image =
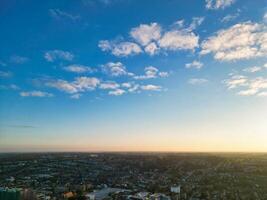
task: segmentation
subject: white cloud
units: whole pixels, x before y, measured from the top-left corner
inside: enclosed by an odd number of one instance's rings
[[[50,16],[51,16],[56,19],[62,19],[64,18],[69,19],[73,21],[75,21],[81,18],[80,17],[79,15],[74,15],[66,12],[59,9],[49,9]]]
[[[248,22],[237,24],[227,29],[224,29],[217,32],[216,35],[209,37],[207,40],[203,41],[201,45],[202,49],[200,53],[201,55],[212,53],[215,59],[223,61],[228,61],[253,58],[267,55],[267,28],[265,25],[256,23]]]
[[[86,66],[77,64],[72,64],[74,65],[71,65],[64,67],[64,70],[71,72],[78,73],[83,73],[90,72],[90,73],[94,71],[91,67]]]
[[[147,66],[149,67],[145,67],[144,72],[145,70],[145,75],[137,76],[134,77],[134,79],[142,79],[140,80],[144,79],[148,79],[155,78],[157,77],[158,69],[152,66]]]
[[[203,63],[200,62],[195,60],[196,61],[191,62],[193,63],[188,63],[185,65],[187,69],[188,68],[192,68],[201,69],[203,67]]]
[[[82,95],[83,94],[77,93],[72,95],[69,97],[72,99],[79,99]]]
[[[251,67],[243,69],[244,72],[247,72],[252,73],[257,72],[262,70],[262,68],[258,66],[255,66]]]
[[[134,79],[140,80],[149,79],[160,77],[168,77],[169,73],[168,75],[168,72],[159,72],[159,71],[156,67],[152,66],[147,66],[149,67],[145,67],[144,72],[145,70],[145,74],[143,75],[138,76],[134,76]]]
[[[199,85],[204,84],[208,82],[208,80],[203,78],[192,78],[188,80],[188,83],[194,85]]]
[[[144,51],[145,49],[145,52],[149,54],[149,55],[153,55],[159,52],[160,49],[159,48],[156,44],[157,43],[153,42],[149,44],[145,47]]]
[[[45,92],[39,91],[31,91],[27,92],[20,92],[20,96],[25,97],[53,97],[53,94]]]
[[[165,78],[169,76],[169,73],[167,72],[160,72],[157,74],[161,77]]]
[[[120,85],[125,88],[131,88],[132,84],[133,83],[127,82],[123,83]]]
[[[247,85],[248,79],[246,76],[240,75],[234,75],[229,79],[224,81],[224,82],[228,88],[228,89],[232,89],[237,87]]]
[[[108,81],[106,82],[102,82],[99,87],[101,89],[116,89],[120,87],[121,86],[117,83],[112,81]]]
[[[12,72],[6,71],[0,71],[0,77],[4,78],[8,78],[12,76],[13,75]]]
[[[136,44],[131,42],[123,42],[121,43],[120,43],[114,46],[113,51],[112,49],[112,53],[116,56],[125,56],[138,54],[142,52],[141,48]]]
[[[162,89],[162,87],[157,85],[147,84],[149,85],[142,85],[141,88],[142,90],[151,91],[161,91]]]
[[[178,21],[174,22],[175,23],[173,24],[178,26],[178,28],[182,28],[184,25],[184,20],[183,19],[181,20],[176,20]]]
[[[139,92],[140,85],[138,84],[132,84],[130,88],[127,90],[131,93]]]
[[[193,32],[184,30],[172,30],[170,31],[165,33],[163,36],[159,41],[159,46],[162,48],[169,50],[194,50],[197,46],[198,48],[198,43],[199,37],[194,34]]]
[[[125,93],[125,90],[121,89],[117,89],[115,90],[109,91],[108,95],[109,94],[110,95],[119,96]]]
[[[58,59],[60,60],[64,60],[69,61],[73,60],[74,56],[73,54],[67,51],[57,50],[50,50],[52,51],[48,51],[44,54],[44,58],[49,62],[53,62]]]
[[[10,61],[13,63],[19,64],[23,64],[29,61],[29,58],[21,56],[15,55],[10,57]]]
[[[259,91],[257,89],[253,88],[245,90],[243,90],[240,91],[236,94],[243,96],[250,96],[255,94]]]
[[[191,24],[187,27],[184,27],[184,21],[182,20],[175,22],[171,30],[163,32],[161,26],[156,23],[146,24],[142,24],[137,27],[131,29],[130,34],[131,38],[129,38],[135,42],[128,41],[124,42],[116,41],[100,40],[98,46],[103,51],[107,51],[111,52],[114,56],[122,56],[135,55],[144,52],[152,56],[158,53],[162,50],[170,50],[174,51],[181,50],[193,50],[199,46],[198,42],[200,38],[192,31],[204,22],[204,17],[193,17]]]
[[[100,40],[98,44],[98,47],[103,51],[108,51],[113,49],[113,45],[112,42],[111,42],[107,40]]]
[[[112,76],[115,76],[128,75],[128,73],[125,66],[120,62],[110,62],[104,65],[102,65],[102,68],[104,72]]]
[[[229,14],[222,18],[221,21],[222,23],[226,23],[235,19],[239,16],[239,13],[235,13],[237,14]]]
[[[206,0],[206,8],[208,9],[212,9],[216,10],[219,9],[223,9],[231,5],[236,1],[234,0]]]
[[[230,79],[224,81],[224,82],[228,88],[229,89],[236,89],[238,90],[237,94],[239,95],[246,96],[250,96],[255,95],[262,96],[262,94],[267,88],[267,79],[262,77],[250,78],[240,75],[234,75],[230,77]]]
[[[75,79],[74,84],[76,88],[80,91],[93,90],[100,84],[100,80],[94,77],[88,77],[82,76],[84,77],[79,77]]]
[[[261,92],[257,94],[257,96],[262,97],[267,97],[267,91],[263,92]]]
[[[45,85],[49,87],[52,87],[57,89],[71,94],[75,93],[82,92],[89,90],[93,90],[100,84],[100,80],[94,77],[88,77],[82,76],[84,77],[79,77],[75,78],[75,80],[71,82],[69,82],[65,80],[60,80],[62,79],[56,80],[48,81]]]
[[[263,20],[266,24],[267,22],[267,12],[266,12],[263,17]]]
[[[192,21],[190,25],[187,29],[188,31],[192,31],[196,29],[196,28],[202,24],[205,18],[203,17],[193,17]]]
[[[125,88],[128,92],[133,93],[138,93],[140,92],[139,87],[140,89],[140,85],[135,83],[136,82],[124,82],[126,83],[122,83],[121,86],[121,87]]]
[[[150,25],[148,24],[142,24],[138,27],[134,28],[130,31],[130,35],[139,43],[143,46],[149,45],[148,44],[152,41],[157,41],[161,36],[161,27],[156,23],[151,23]]]
[[[101,40],[98,45],[101,50],[104,51],[111,51],[112,54],[116,56],[120,56],[122,57],[126,56],[139,54],[142,53],[142,49],[136,43],[130,42],[120,42],[118,43],[110,41],[105,40]]]
[[[51,81],[46,83],[46,86],[55,88],[62,91],[69,93],[76,93],[80,91],[76,88],[76,87],[74,83],[59,79],[60,80]]]

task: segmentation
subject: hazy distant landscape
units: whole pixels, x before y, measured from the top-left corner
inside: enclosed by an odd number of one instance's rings
[[[204,200],[221,199],[234,200],[239,199],[246,200],[257,199],[262,200],[267,199],[267,154],[239,153],[26,153],[28,154],[0,154],[0,184],[2,187],[17,188],[21,189],[21,195],[25,193],[33,199],[82,199],[159,199]]]

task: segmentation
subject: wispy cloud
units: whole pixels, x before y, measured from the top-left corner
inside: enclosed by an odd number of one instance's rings
[[[100,83],[100,81],[98,78],[92,77],[87,77],[83,76],[81,77],[76,77],[74,81],[69,82],[69,81],[59,79],[57,80],[49,80],[44,84],[49,87],[55,88],[61,91],[72,94],[82,92],[94,90]]]
[[[243,96],[251,96],[255,95],[263,97],[267,91],[267,79],[263,77],[250,78],[246,76],[240,75],[232,75],[229,79],[222,81],[224,82],[228,89],[235,89],[237,90],[237,94]]]
[[[209,9],[217,10],[219,9],[223,9],[230,6],[231,5],[236,1],[234,0],[206,0],[206,8]]]
[[[7,125],[7,127],[14,128],[20,128],[25,129],[29,129],[38,128],[36,126],[28,125],[23,125],[17,124],[19,125]]]
[[[20,96],[25,97],[53,97],[54,95],[50,93],[41,91],[23,91],[25,92],[20,92]]]
[[[81,18],[80,15],[77,15],[71,14],[65,11],[63,11],[59,9],[49,9],[49,13],[51,17],[52,16],[54,18],[58,20],[59,19],[69,19],[73,21],[79,20]]]
[[[95,71],[96,70],[91,68],[91,67],[83,65],[77,64],[71,64],[73,65],[69,65],[63,68],[65,71],[77,73],[87,73],[85,72],[91,73]]]
[[[71,99],[81,99],[79,98],[83,95],[79,93],[77,93],[70,96]]]
[[[74,56],[71,52],[60,50],[52,50],[45,52],[44,57],[48,62],[54,62],[56,60],[61,60],[72,61],[74,57]]]
[[[134,76],[134,79],[140,80],[149,79],[161,77],[168,77],[169,75],[169,73],[167,72],[163,72],[159,71],[156,67],[152,66],[147,66],[149,67],[145,67],[144,72],[145,70],[145,74],[143,75],[141,75],[137,76],[139,75]]]
[[[10,57],[10,62],[12,63],[19,64],[23,64],[29,61],[29,58],[21,56],[15,55],[14,55]]]
[[[149,84],[147,85],[142,85],[141,88],[142,90],[151,91],[161,91],[162,89],[162,87],[158,85]]]
[[[103,72],[111,76],[117,76],[128,75],[132,75],[132,73],[129,73],[124,65],[120,62],[109,62],[103,65],[101,65]]]
[[[113,81],[105,81],[107,82],[102,82],[99,87],[101,89],[116,89],[120,87],[121,86],[117,83]]]
[[[121,56],[122,57],[127,56],[134,55],[142,53],[142,49],[136,43],[130,42],[118,42],[105,40],[101,40],[98,45],[101,50],[104,51],[110,51],[113,55],[117,56]]]
[[[204,78],[192,78],[188,80],[188,83],[192,85],[200,85],[204,84],[208,82],[208,80]]]
[[[9,84],[11,85],[0,85],[0,90],[10,90],[8,89],[13,90],[19,90],[20,89],[17,85],[13,84]]]
[[[0,77],[3,78],[7,78],[12,77],[13,73],[9,71],[0,71]]]
[[[184,66],[186,66],[186,68],[190,68],[201,69],[203,67],[203,63],[200,62],[195,60],[196,61],[191,62],[193,63],[188,63]]]
[[[4,67],[8,65],[4,62],[0,60],[0,66],[3,66]]]
[[[110,95],[119,96],[124,94],[125,92],[125,90],[121,89],[114,89],[116,90],[109,91],[108,95],[109,94]]]
[[[229,14],[222,18],[221,21],[222,23],[226,23],[232,21],[238,17],[239,16],[239,12],[238,12],[234,14]]]

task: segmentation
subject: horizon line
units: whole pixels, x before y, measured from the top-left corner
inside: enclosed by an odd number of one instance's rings
[[[229,153],[244,154],[246,153],[263,154],[267,153],[267,151],[134,151],[136,150],[130,151],[122,151],[118,150],[110,151],[106,150],[106,151],[68,151],[44,151],[40,150],[42,151],[0,151],[0,154],[18,154],[37,153],[90,153],[98,154],[105,153],[171,153],[186,153],[190,154],[199,153],[218,153],[216,154],[223,153]]]

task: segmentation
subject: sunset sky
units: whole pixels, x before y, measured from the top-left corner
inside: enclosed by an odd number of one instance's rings
[[[217,151],[259,152],[267,151],[267,0],[261,0],[112,0],[58,0],[38,1],[0,0],[0,152],[29,151]]]

